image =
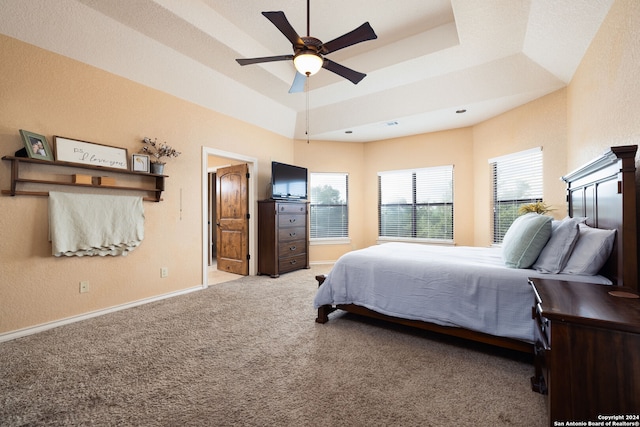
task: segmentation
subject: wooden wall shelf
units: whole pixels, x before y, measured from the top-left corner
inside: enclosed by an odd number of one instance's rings
[[[5,156],[1,159],[11,162],[11,190],[2,190],[2,194],[14,196],[18,195],[45,196],[50,194],[46,191],[18,190],[18,184],[38,184],[43,186],[52,185],[60,185],[106,189],[131,191],[147,193],[153,193],[154,197],[145,197],[142,199],[146,201],[159,202],[162,200],[161,195],[164,190],[164,181],[167,176],[115,168],[88,165],[59,161],[50,161],[23,157]],[[111,175],[118,175],[124,177],[140,177],[145,184],[139,185],[103,185],[96,183],[89,184],[73,182],[71,174],[65,176],[69,176],[69,181],[53,179],[47,179],[29,178],[22,176],[20,167],[22,163],[27,164],[34,164],[39,166],[56,168],[64,167],[91,171],[90,174],[95,178],[103,177],[105,173]],[[149,182],[148,186],[145,182]]]

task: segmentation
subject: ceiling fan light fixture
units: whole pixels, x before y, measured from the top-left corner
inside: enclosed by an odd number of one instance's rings
[[[309,80],[302,77],[314,75],[323,68],[348,80],[357,85],[366,75],[339,64],[325,57],[325,55],[368,40],[376,40],[377,36],[370,24],[366,22],[359,27],[326,43],[310,35],[309,25],[310,19],[309,6],[310,0],[307,0],[307,36],[299,36],[282,11],[266,11],[261,14],[272,22],[279,31],[288,39],[293,49],[293,55],[282,55],[254,58],[241,58],[235,59],[241,66],[260,63],[293,60],[296,71],[294,82],[289,91],[290,93],[301,92],[302,86],[301,82]]]
[[[316,74],[322,67],[324,61],[322,57],[318,54],[314,52],[308,50],[299,53],[295,56],[293,61],[295,67],[298,72],[304,75],[310,76]]]

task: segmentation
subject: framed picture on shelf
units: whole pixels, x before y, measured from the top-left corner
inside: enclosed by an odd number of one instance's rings
[[[147,174],[150,170],[150,158],[148,155],[138,154],[132,154],[132,171],[147,172]]]
[[[23,140],[25,150],[29,158],[34,158],[44,160],[53,161],[54,157],[53,153],[45,137],[45,136],[24,130],[20,129],[20,134]]]
[[[59,136],[54,136],[54,143],[56,151],[56,160],[62,161],[127,170],[129,169],[128,162],[128,153],[126,148],[116,147],[68,138]]]

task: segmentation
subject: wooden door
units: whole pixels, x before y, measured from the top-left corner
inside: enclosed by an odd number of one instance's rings
[[[216,257],[218,270],[244,275],[249,274],[248,249],[248,226],[249,222],[248,215],[248,165],[241,164],[217,169],[216,176],[216,201],[217,206],[216,213],[217,242]]]

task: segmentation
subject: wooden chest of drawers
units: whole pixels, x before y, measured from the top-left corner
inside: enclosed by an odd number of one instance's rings
[[[264,200],[258,202],[258,274],[268,274],[275,278],[284,273],[304,268],[309,268],[308,245],[308,202]]]
[[[535,375],[532,379],[532,388],[536,391],[548,393],[549,425],[566,425],[570,422],[596,423],[612,419],[605,416],[620,416],[619,421],[640,422],[640,298],[633,298],[636,292],[622,287],[543,279],[530,279],[536,297],[532,313],[536,327],[535,358]]]

